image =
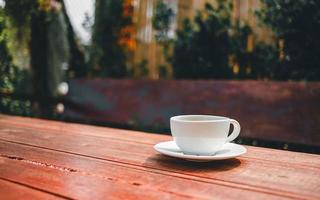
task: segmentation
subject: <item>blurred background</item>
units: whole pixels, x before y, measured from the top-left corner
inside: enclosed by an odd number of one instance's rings
[[[35,117],[169,134],[169,117],[181,114],[203,114],[224,115],[238,120],[242,126],[241,137],[235,142],[252,145],[315,153],[320,153],[320,1],[315,0],[108,0],[0,0],[0,112],[6,114]]]

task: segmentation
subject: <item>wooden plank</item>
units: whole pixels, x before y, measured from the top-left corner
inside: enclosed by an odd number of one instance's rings
[[[146,127],[162,127],[169,128],[169,120],[171,116],[187,113],[210,114],[227,116],[237,119],[242,126],[242,134],[247,137],[266,140],[274,140],[284,142],[320,146],[320,120],[319,116],[320,110],[319,104],[320,100],[320,82],[295,82],[251,81],[183,80],[161,80],[157,81],[143,80],[112,80],[108,79],[82,80],[70,80],[70,90],[66,98],[78,106],[67,106],[63,115],[69,118],[128,125],[135,124]]]
[[[137,187],[134,185],[129,186],[129,185],[121,182],[107,179],[101,179],[94,177],[76,173],[69,173],[67,171],[44,166],[41,164],[37,164],[26,162],[22,162],[19,160],[10,159],[2,157],[1,159],[2,163],[0,166],[0,177],[33,187],[63,195],[75,199],[149,199],[169,199],[171,198],[188,199],[188,197],[171,194],[161,191],[157,191],[147,190],[150,188]]]
[[[24,165],[23,167],[29,169],[24,171],[24,176],[28,176],[25,173],[29,173],[30,178],[34,179],[38,176],[50,177],[50,173],[44,170],[48,169],[64,173],[60,178],[64,180],[70,180],[70,176],[82,176],[81,181],[88,178],[94,178],[99,182],[104,181],[118,183],[124,188],[147,194],[150,193],[158,194],[158,199],[162,199],[166,196],[170,196],[170,198],[187,199],[193,198],[198,199],[230,199],[240,198],[243,199],[289,199],[289,197],[283,196],[278,196],[266,192],[256,191],[248,188],[244,190],[241,188],[215,184],[209,182],[205,180],[193,180],[191,176],[178,177],[164,171],[151,169],[146,169],[145,167],[133,166],[122,164],[75,155],[16,144],[0,141],[0,156],[8,162],[14,161],[16,165]],[[35,187],[39,187],[48,189],[47,185],[39,184],[33,181],[25,181],[26,177],[15,177],[15,170],[5,169],[0,167],[0,177],[4,176],[7,178],[27,184],[31,184]],[[57,185],[54,191],[61,191],[64,195],[66,191]],[[78,198],[77,194],[70,192],[67,194],[71,197]],[[37,175],[31,173],[33,166],[37,169]],[[74,187],[68,184],[68,189],[72,191]],[[80,184],[77,179],[73,184]],[[105,183],[103,187],[109,187]],[[89,189],[95,190],[91,186]],[[161,195],[165,192],[165,196]],[[45,180],[40,181],[45,183]],[[45,173],[41,175],[38,174]]]
[[[250,149],[247,157],[243,157],[225,162],[218,162],[210,163],[202,167],[198,164],[193,164],[164,157],[157,154],[152,150],[152,145],[149,144],[137,143],[130,141],[114,140],[104,137],[98,137],[87,135],[63,134],[48,132],[31,132],[15,131],[13,132],[1,130],[0,133],[0,138],[10,141],[16,142],[77,154],[118,162],[171,172],[176,176],[187,175],[204,180],[209,180],[215,183],[234,185],[241,187],[248,187],[255,188],[262,191],[269,191],[275,194],[282,195],[290,195],[299,198],[303,198],[318,199],[320,192],[320,181],[319,167],[311,163],[302,165],[294,161],[287,163],[278,157],[268,160],[250,157]],[[309,154],[289,153],[294,157],[300,158],[302,161]],[[319,162],[319,156],[313,155],[309,155],[317,162]],[[144,137],[149,137],[145,134]],[[118,138],[123,136],[119,135]]]
[[[69,134],[73,135],[75,134],[88,135],[107,138],[114,140],[129,141],[137,143],[142,143],[149,144],[153,145],[160,141],[172,140],[171,136],[155,134],[148,134],[146,137],[146,134],[142,132],[102,127],[95,126],[61,122],[45,120],[41,119],[35,119],[23,117],[13,117],[4,115],[0,115],[0,130],[5,131],[12,131],[10,132],[19,131],[24,131],[26,130],[34,132],[39,132],[40,135],[43,132],[49,132],[57,134]],[[320,160],[315,158],[319,156],[312,154],[301,153],[297,154],[293,154],[289,151],[270,149],[250,146],[249,148],[250,154],[243,155],[244,157],[280,162],[296,164],[303,165],[307,165],[316,167],[320,166]],[[300,157],[303,156],[303,159]]]
[[[31,188],[27,186],[16,183],[10,181],[4,180],[0,178],[0,199],[10,200],[17,199],[45,199],[49,200],[58,199],[67,199],[60,196],[58,196],[44,192]]]
[[[147,143],[151,144],[159,140],[160,137],[164,139],[170,137],[166,135],[152,134],[148,135],[148,137],[144,137],[145,133],[137,131],[128,130],[103,127],[73,123],[60,122],[56,121],[47,120],[31,118],[24,117],[1,115],[0,113],[0,128],[5,130],[9,128],[12,132],[17,128],[21,128],[31,130],[53,131],[54,133],[61,134],[69,133],[89,135],[101,137],[105,137],[117,139],[122,139],[131,141]],[[118,138],[119,134],[124,135],[124,137]]]

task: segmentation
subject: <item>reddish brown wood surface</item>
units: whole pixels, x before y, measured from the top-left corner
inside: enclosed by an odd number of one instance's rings
[[[0,115],[0,199],[7,197],[13,199],[19,198],[19,194],[25,193],[29,195],[47,195],[51,198],[100,199],[259,199],[320,199],[320,155],[298,153],[247,146],[248,153],[235,159],[206,163],[191,163],[162,156],[155,152],[152,147],[156,142],[170,140],[169,136],[115,129],[26,118]],[[15,191],[16,194],[9,196],[8,191]]]
[[[0,199],[7,199],[5,200],[12,199],[45,199],[49,200],[54,199],[64,199],[68,197],[61,197],[57,195],[48,193],[46,192],[37,190],[27,185],[22,185],[24,184],[17,183],[0,178]]]

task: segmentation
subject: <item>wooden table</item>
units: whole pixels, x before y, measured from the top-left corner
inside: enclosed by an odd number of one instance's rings
[[[235,159],[205,163],[194,163],[162,156],[153,150],[153,145],[161,141],[171,140],[169,136],[132,131],[35,119],[0,115],[0,199],[160,199],[269,199],[320,199],[320,156],[309,154],[292,152],[247,146],[248,153]]]

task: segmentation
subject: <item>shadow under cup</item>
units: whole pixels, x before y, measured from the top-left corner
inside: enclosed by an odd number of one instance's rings
[[[200,155],[212,155],[222,148],[224,144],[233,140],[239,135],[240,131],[240,124],[236,120],[225,117],[220,116],[204,115],[181,115],[179,116],[171,117],[170,122],[170,126],[172,135],[177,145],[185,154]],[[232,133],[228,136],[231,123],[234,127]]]

